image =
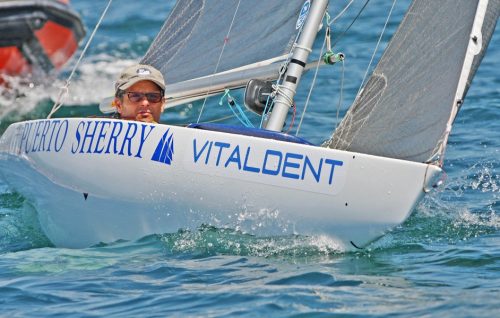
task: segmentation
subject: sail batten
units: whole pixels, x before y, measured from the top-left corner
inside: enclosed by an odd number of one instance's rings
[[[334,148],[420,162],[441,161],[451,126],[490,39],[498,17],[499,0],[445,0],[441,1],[425,0],[414,0],[368,82],[340,124],[327,145]]]

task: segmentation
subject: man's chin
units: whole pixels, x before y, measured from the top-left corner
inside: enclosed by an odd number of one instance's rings
[[[153,117],[152,114],[148,113],[139,113],[138,115],[137,113],[136,120],[138,121],[150,123],[156,122],[155,121]]]

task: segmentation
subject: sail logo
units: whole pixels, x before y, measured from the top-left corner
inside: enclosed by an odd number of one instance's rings
[[[151,159],[153,161],[160,162],[165,164],[170,165],[173,159],[174,150],[174,146],[173,133],[169,134],[170,130],[168,128],[159,142],[155,150]]]
[[[310,8],[311,5],[310,0],[307,0],[303,5],[300,12],[299,16],[296,23],[296,28],[297,30],[301,28],[303,25],[308,15]]]

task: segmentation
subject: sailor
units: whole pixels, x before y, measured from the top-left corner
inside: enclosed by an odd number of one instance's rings
[[[116,109],[118,118],[129,120],[133,120],[151,123],[158,123],[165,104],[165,99],[164,95],[165,87],[165,82],[162,73],[151,65],[138,64],[126,68],[121,74],[115,84],[115,97],[113,103]]]

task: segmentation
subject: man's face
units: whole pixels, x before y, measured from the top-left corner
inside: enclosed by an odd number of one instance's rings
[[[161,94],[160,88],[154,83],[148,80],[144,80],[136,83],[124,91],[126,92],[121,99],[115,97],[115,103],[117,110],[120,114],[122,119],[142,121],[145,122],[159,122],[161,113],[163,112],[164,100],[163,96],[158,101],[158,94]]]

